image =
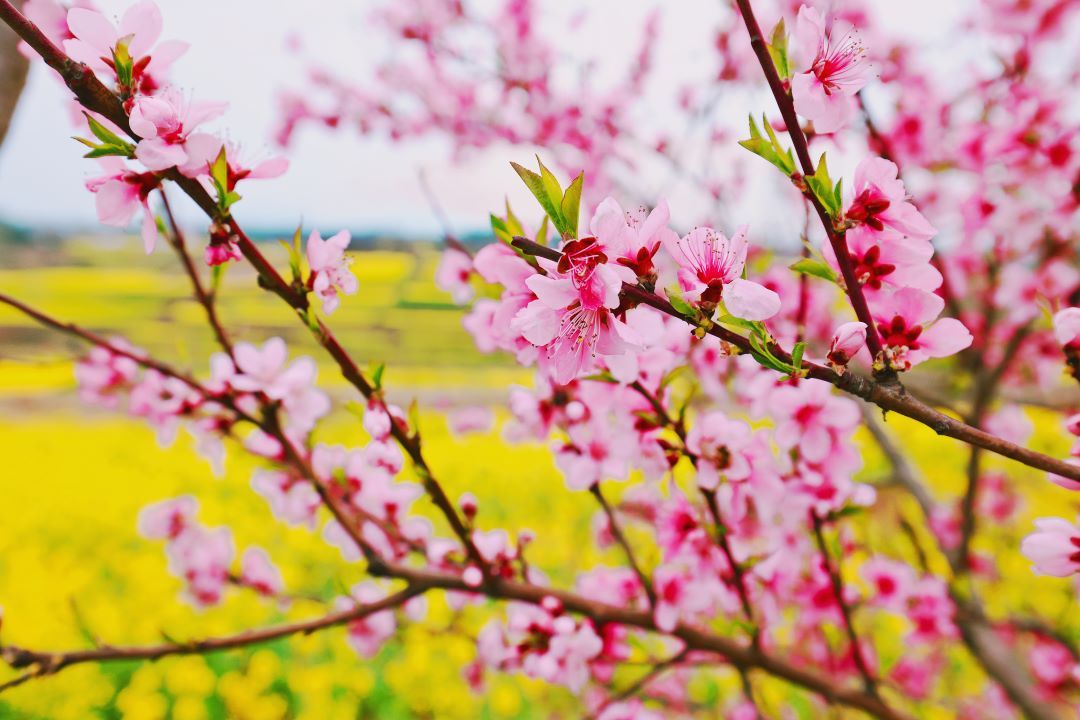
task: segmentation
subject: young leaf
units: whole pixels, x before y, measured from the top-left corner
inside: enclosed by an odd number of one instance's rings
[[[820,278],[833,283],[838,281],[836,273],[825,263],[821,261],[808,258],[802,258],[788,267],[796,272]]]
[[[785,79],[790,76],[790,71],[787,52],[788,40],[784,19],[782,17],[775,27],[772,33],[768,48],[771,56],[780,78]]]
[[[512,161],[512,166],[534,196],[560,232],[562,223],[560,206],[562,197],[561,189],[558,189],[556,181],[557,194],[549,194],[549,189],[544,177]],[[546,173],[550,176],[550,172]]]
[[[683,316],[692,318],[696,316],[695,310],[682,296],[678,291],[670,288],[666,288],[665,293],[674,309]]]
[[[795,369],[797,371],[801,370],[802,366],[802,360],[806,346],[806,342],[797,342],[792,351],[792,365]]]
[[[372,372],[372,384],[375,390],[380,390],[382,386],[382,380],[385,369],[385,363],[380,363]]]
[[[808,186],[830,217],[835,218],[839,216],[841,205],[838,192],[838,186],[834,185],[829,176],[825,153],[822,154],[814,174],[805,178]]]
[[[584,175],[582,171],[573,181],[566,190],[561,199],[561,213],[563,220],[567,227],[566,233],[572,238],[576,236],[578,226],[580,205]]]
[[[505,221],[506,227],[511,236],[519,236],[525,234],[524,228],[520,221],[512,211],[508,198],[505,201],[506,216]]]
[[[789,177],[795,173],[795,163],[791,151],[782,147],[767,120],[763,116],[763,123],[768,135],[768,139],[763,135],[752,115],[749,118],[750,139],[739,141],[740,145],[772,164],[783,172]]]
[[[541,225],[536,235],[535,242],[542,245],[547,245],[547,242],[550,225],[549,217],[545,216],[542,221]]]

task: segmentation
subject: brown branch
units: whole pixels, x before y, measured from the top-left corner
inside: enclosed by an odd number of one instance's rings
[[[69,667],[80,664],[138,660],[157,660],[166,656],[201,654],[237,649],[268,642],[294,635],[305,635],[358,620],[378,612],[390,610],[427,591],[431,587],[422,583],[415,583],[381,600],[328,614],[318,618],[268,628],[246,631],[230,636],[208,638],[179,643],[172,642],[157,645],[120,647],[104,646],[91,649],[60,652],[35,651],[15,646],[0,646],[0,657],[13,669],[32,668],[29,672],[1,686],[0,692],[32,679],[55,674]]]
[[[49,65],[59,72],[65,83],[84,107],[107,118],[136,140],[141,139],[132,132],[124,109],[118,97],[100,82],[89,67],[72,60],[7,0],[0,0],[0,19],[24,39]],[[185,177],[174,168],[164,173],[163,177],[174,182],[202,209],[211,220],[229,231],[242,253],[258,272],[260,285],[279,296],[306,319],[309,305],[306,289],[296,284],[287,283],[251,240],[232,216],[222,212],[214,200],[196,179]],[[395,420],[391,424],[391,433],[412,461],[426,491],[434,503],[438,507],[465,548],[470,558],[488,578],[490,570],[475,545],[457,510],[433,475],[422,454],[418,435],[412,435]],[[365,377],[323,321],[319,320],[313,334],[338,365],[343,376],[367,399],[382,402],[381,396]]]
[[[754,648],[681,622],[669,635],[680,639],[689,648],[719,655],[736,668],[745,670],[758,669],[818,694],[830,702],[861,710],[879,718],[898,720],[907,716],[864,690],[838,687],[832,678],[825,677]],[[597,625],[612,623],[658,632],[651,612],[635,608],[611,606],[564,590],[493,577],[479,592],[492,598],[519,601],[538,605],[547,597],[555,597],[567,611],[590,618]],[[435,587],[466,592],[477,592],[477,588],[471,588],[458,576],[436,571],[391,564],[384,568],[385,575],[413,582],[426,582]]]
[[[816,544],[820,554],[823,566],[828,576],[833,595],[842,617],[842,623],[850,645],[853,660],[862,678],[866,691],[873,696],[878,696],[877,681],[865,659],[862,647],[854,626],[853,613],[844,596],[844,588],[840,570],[833,562],[824,537],[822,519],[811,509],[810,514],[811,525]]]
[[[955,419],[932,408],[910,394],[898,382],[880,382],[849,372],[841,376],[829,368],[803,359],[803,366],[809,378],[826,381],[840,389],[878,406],[883,410],[896,412],[929,427],[937,433],[980,447],[1034,468],[1080,481],[1080,467],[1026,448]],[[623,283],[622,296],[637,303],[647,305],[698,328],[697,323],[683,316],[665,299],[638,286]],[[712,323],[705,331],[744,352],[750,352],[750,344],[746,337]],[[557,261],[561,255],[559,251],[520,237],[515,237],[512,244],[525,253]],[[790,361],[790,354],[774,345],[771,349],[780,360]]]
[[[963,595],[950,583],[950,595],[957,610],[954,620],[965,646],[984,670],[1005,692],[1008,697],[1027,717],[1037,720],[1054,720],[1060,716],[1040,696],[1015,654],[1000,639],[991,626],[976,598]],[[916,469],[908,460],[887,430],[870,414],[864,413],[868,428],[893,467],[896,479],[916,500],[927,521],[932,517],[935,505]],[[955,577],[960,577],[964,571],[957,553],[953,552],[935,535],[935,541],[948,562]],[[910,536],[925,566],[925,553],[918,544],[910,525],[905,521],[900,525]],[[1065,642],[1075,657],[1076,648]],[[1061,639],[1055,632],[1055,639]]]
[[[161,187],[160,194],[167,219],[172,232],[168,238],[171,245],[176,252],[189,278],[197,301],[203,308],[210,326],[218,342],[229,356],[233,356],[233,345],[217,313],[215,298],[213,294],[206,290],[195,265],[187,249],[184,235],[174,215],[165,189]]]
[[[781,114],[790,137],[803,174],[807,176],[815,175],[815,170],[809,151],[807,139],[800,126],[793,102],[778,73],[761,30],[755,17],[749,0],[735,0],[750,37],[752,49],[760,64]],[[872,357],[876,359],[882,351],[882,345],[873,318],[854,269],[843,232],[836,229],[832,219],[813,192],[803,193],[814,207],[828,238],[842,275],[846,292],[858,319],[867,325],[866,343]],[[882,372],[883,377],[892,375],[891,371]]]
[[[612,536],[622,549],[631,567],[638,579],[648,599],[650,607],[655,607],[657,602],[656,594],[651,580],[642,568],[637,559],[632,547],[624,534],[618,521],[614,510],[604,496],[598,482],[590,486],[589,491],[596,499],[605,514],[610,532]]]

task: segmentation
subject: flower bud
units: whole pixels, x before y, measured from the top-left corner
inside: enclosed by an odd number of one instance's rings
[[[478,502],[476,497],[471,493],[464,493],[459,500],[459,505],[464,516],[470,521],[475,518],[478,511]]]
[[[862,322],[850,322],[842,325],[838,328],[832,339],[829,352],[827,358],[831,366],[838,372],[842,372],[851,359],[865,344],[867,328],[866,324]]]

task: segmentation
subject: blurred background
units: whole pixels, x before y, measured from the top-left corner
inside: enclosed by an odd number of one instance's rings
[[[452,498],[472,490],[492,523],[531,528],[546,541],[535,546],[534,562],[559,581],[603,559],[588,549],[593,512],[587,499],[567,492],[544,446],[507,444],[499,438],[508,386],[531,384],[531,374],[502,355],[480,354],[461,325],[463,311],[433,284],[439,241],[447,230],[473,244],[488,240],[487,217],[508,198],[530,228],[539,217],[507,163],[528,161],[530,149],[497,144],[463,153],[443,137],[424,137],[398,144],[383,136],[301,129],[286,149],[277,145],[281,92],[306,88],[312,63],[361,80],[397,48],[369,19],[390,3],[355,0],[160,0],[166,36],[193,44],[171,73],[178,85],[201,99],[229,99],[230,111],[216,124],[256,158],[286,153],[292,166],[282,179],[248,184],[237,213],[282,267],[286,261],[276,242],[297,228],[353,232],[360,293],[344,302],[331,324],[360,364],[385,362],[392,399],[421,401],[425,448]],[[163,450],[145,424],[81,404],[76,396],[71,361],[83,348],[3,308],[0,313],[0,594],[5,641],[43,648],[77,648],[95,637],[118,645],[217,634],[312,615],[362,577],[316,535],[275,522],[265,501],[249,489],[254,462],[232,452],[223,478],[215,478],[187,436]],[[472,659],[481,607],[455,611],[433,599],[430,622],[405,629],[371,662],[359,660],[338,631],[279,642],[248,652],[76,668],[0,697],[0,719],[173,718],[571,718],[577,706],[567,692],[520,677],[490,674],[482,693],[473,693],[459,670]],[[178,365],[203,373],[214,342],[169,253],[145,257],[135,236],[99,227],[84,181],[97,172],[73,141],[66,92],[44,68],[32,67],[19,94],[19,61],[5,34],[2,66],[10,79],[4,100],[18,99],[0,153],[0,290],[105,335],[118,335]],[[303,598],[280,608],[239,592],[221,606],[200,612],[183,603],[160,547],[136,536],[135,515],[144,504],[183,494],[199,496],[203,524],[232,526],[238,544],[265,547]],[[640,41],[640,30],[656,1],[603,0],[582,15],[574,3],[546,2],[543,21],[555,31],[573,25],[576,40],[559,46],[569,58],[585,57],[591,78],[620,73]],[[727,9],[713,3],[666,3],[655,68],[640,107],[666,108],[680,85],[711,75],[714,27]],[[278,334],[320,362],[320,381],[341,402],[352,398],[286,307],[254,288],[254,274],[237,265],[226,274],[220,301],[222,317],[238,338],[257,342]],[[950,20],[966,3],[880,1],[873,8],[894,27],[945,58],[973,39],[949,35]],[[895,423],[944,492],[962,488],[963,452],[941,452],[930,431]],[[687,190],[688,180],[666,172],[640,178],[649,196],[668,195],[678,225],[687,226],[705,214],[709,203]],[[760,202],[740,207],[740,222],[752,222],[763,244],[796,244],[800,223]],[[446,416],[478,404],[491,408],[491,425],[465,435],[454,433]],[[723,97],[723,113],[741,130],[749,109],[763,107],[760,88]],[[321,440],[357,442],[356,419],[341,409],[320,432]],[[693,690],[703,704],[725,695],[738,681],[720,672]],[[1046,481],[1022,470],[1015,474],[1034,515],[1052,502],[1033,490]],[[1034,413],[1036,448],[1063,456],[1068,446]],[[177,204],[194,238],[205,230],[193,208]],[[1003,557],[1003,572],[1028,572],[1016,554]],[[867,451],[865,477],[881,473],[881,463]],[[420,180],[422,175],[446,218],[442,223]],[[129,3],[109,1],[97,5],[119,13]],[[941,21],[928,25],[920,18],[930,8]],[[760,183],[756,168],[742,182]],[[662,128],[662,111],[647,121]],[[691,137],[683,153],[695,155]]]

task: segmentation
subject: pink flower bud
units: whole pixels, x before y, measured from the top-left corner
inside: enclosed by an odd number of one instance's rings
[[[865,344],[867,327],[865,323],[859,322],[850,322],[842,325],[838,328],[832,339],[827,359],[834,368],[841,368],[847,365],[851,359]]]
[[[471,565],[466,568],[463,574],[463,579],[466,585],[470,587],[479,587],[483,580],[483,575],[480,569],[475,566]]]
[[[564,610],[563,604],[561,600],[552,596],[545,596],[541,601],[541,607],[553,616],[557,616],[562,614]]]
[[[464,493],[459,500],[459,505],[463,514],[470,520],[476,517],[478,509],[478,502],[475,496],[471,493]]]

